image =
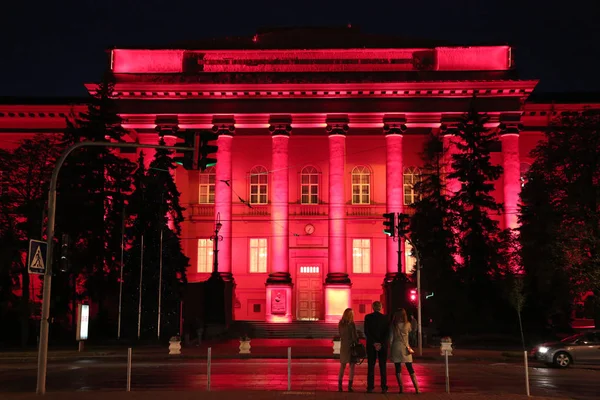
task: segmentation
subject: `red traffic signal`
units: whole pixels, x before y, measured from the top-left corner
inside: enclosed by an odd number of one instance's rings
[[[418,299],[417,289],[410,289],[409,292],[409,299],[411,303],[417,303]]]

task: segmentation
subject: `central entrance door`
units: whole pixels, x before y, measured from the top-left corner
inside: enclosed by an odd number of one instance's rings
[[[320,320],[322,312],[322,301],[323,295],[322,288],[321,267],[318,265],[301,265],[298,270],[296,288],[297,286],[297,311],[296,316],[298,320]]]

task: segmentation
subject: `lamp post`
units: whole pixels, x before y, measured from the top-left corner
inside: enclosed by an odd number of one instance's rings
[[[215,277],[219,276],[218,267],[218,242],[223,240],[223,236],[219,235],[219,232],[223,224],[220,221],[220,213],[217,213],[214,235],[209,238],[214,242],[213,257],[213,270],[212,275]]]

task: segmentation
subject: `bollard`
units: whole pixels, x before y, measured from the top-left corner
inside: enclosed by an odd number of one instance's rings
[[[207,363],[207,390],[210,391],[211,389],[211,347],[208,348]]]
[[[132,348],[128,348],[128,354],[127,373],[127,387],[126,391],[129,392],[131,391],[131,380],[132,360]]]
[[[527,351],[524,351],[525,371],[526,389],[526,393],[529,398],[530,396],[529,375],[528,372],[528,356]]]
[[[448,354],[448,353],[447,349],[445,352],[445,369],[446,387],[446,393],[450,393],[449,376]]]
[[[288,389],[286,390],[291,391],[291,347],[288,347]]]

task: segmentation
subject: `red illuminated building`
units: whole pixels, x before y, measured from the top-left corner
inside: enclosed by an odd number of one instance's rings
[[[475,96],[478,111],[489,114],[489,128],[499,130],[502,145],[491,159],[504,168],[504,174],[496,183],[495,196],[505,207],[500,226],[515,228],[522,173],[531,162],[529,154],[553,116],[564,110],[581,110],[586,105],[527,101],[538,81],[518,79],[510,46],[457,47],[355,36],[340,44],[325,35],[308,47],[293,41],[281,45],[281,36],[272,33],[241,40],[187,45],[173,49],[115,49],[110,52],[111,69],[117,81],[114,92],[129,142],[157,143],[157,125],[166,120],[174,121],[180,129],[218,129],[218,165],[204,172],[176,169],[175,177],[186,213],[182,236],[185,254],[191,259],[187,278],[191,282],[206,280],[212,270],[212,241],[216,215],[221,216],[223,241],[219,243],[219,273],[235,282],[234,319],[280,322],[295,320],[337,320],[346,307],[354,307],[358,321],[369,311],[371,302],[382,299],[384,281],[399,273],[412,273],[413,261],[405,247],[399,272],[396,243],[382,233],[382,213],[406,211],[415,198],[413,184],[419,179],[423,142],[431,132],[441,134],[452,153],[451,136],[444,134],[466,112]],[[17,141],[37,133],[61,133],[67,116],[83,111],[86,105],[59,98],[58,104],[18,102],[0,105],[0,129],[3,147],[17,146]],[[97,85],[90,83],[85,86],[93,94]],[[133,160],[137,154],[123,154]]]

